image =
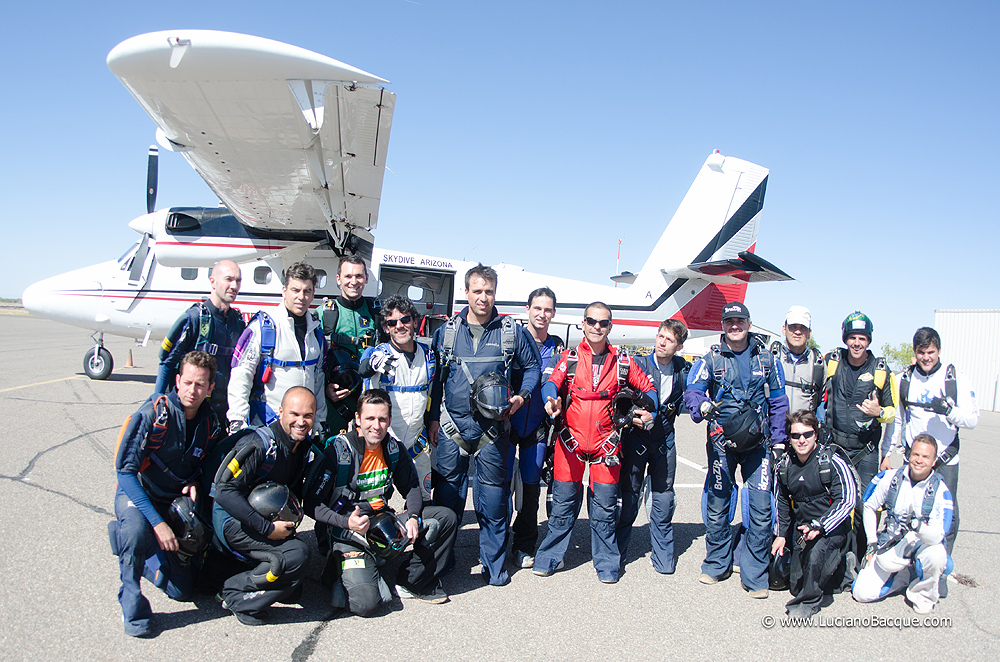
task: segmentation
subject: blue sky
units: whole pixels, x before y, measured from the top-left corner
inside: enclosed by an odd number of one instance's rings
[[[814,336],[825,349],[838,343],[841,319],[858,308],[875,322],[875,344],[904,342],[940,308],[997,308],[992,281],[998,236],[996,207],[1000,62],[995,53],[997,3],[609,2],[464,2],[367,0],[326,2],[37,3],[8,8],[6,37],[0,44],[4,96],[0,218],[8,252],[0,266],[0,296],[18,296],[27,284],[59,272],[116,257],[136,238],[126,223],[143,212],[146,148],[153,140],[154,124],[104,64],[112,46],[135,34],[170,28],[207,28],[249,33],[302,46],[387,78],[397,96],[377,237],[379,245],[421,253],[517,264],[534,271],[602,282],[614,273],[618,238],[622,240],[621,268],[637,271],[708,154],[715,149],[771,168],[757,252],[798,279],[792,283],[753,285],[746,300],[756,323],[776,330],[791,303],[812,308]],[[210,191],[178,154],[162,154],[158,206],[216,204]]]

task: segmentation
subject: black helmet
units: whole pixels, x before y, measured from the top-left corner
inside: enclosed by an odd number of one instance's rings
[[[619,431],[631,424],[634,413],[642,399],[641,394],[633,388],[627,387],[623,387],[613,398],[610,406],[613,429]]]
[[[293,522],[297,527],[303,518],[303,511],[296,497],[286,486],[273,482],[266,482],[254,488],[249,495],[248,500],[252,508],[269,521],[283,520]]]
[[[790,586],[790,563],[789,554],[786,549],[784,554],[780,556],[773,556],[769,566],[769,589],[776,591],[788,590]]]
[[[381,510],[370,517],[368,529],[365,536],[371,551],[381,558],[388,560],[395,558],[406,546],[409,540],[406,530],[398,520],[394,513],[388,510]]]
[[[170,527],[178,541],[180,554],[184,556],[197,557],[204,551],[208,544],[209,538],[206,528],[196,513],[194,503],[188,495],[175,498],[165,516],[165,520]]]
[[[326,376],[326,380],[328,384],[334,384],[340,389],[345,389],[353,391],[361,385],[362,381],[356,367],[350,364],[345,363],[332,366],[328,370]]]
[[[848,336],[855,333],[859,333],[867,336],[870,343],[872,339],[873,324],[869,317],[860,311],[855,311],[846,318],[842,324],[842,340],[846,343]]]
[[[510,409],[511,388],[505,377],[497,372],[491,372],[481,375],[473,384],[470,393],[470,402],[472,409],[485,418],[498,421],[506,417]]]

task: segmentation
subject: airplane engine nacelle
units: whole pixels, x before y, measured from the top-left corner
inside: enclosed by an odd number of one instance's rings
[[[155,242],[154,256],[158,264],[168,267],[209,267],[221,260],[228,259],[239,263],[274,257],[287,252],[305,252],[327,238],[321,232],[257,233],[242,224],[225,208],[170,208],[136,218],[128,225],[136,231],[150,235]]]

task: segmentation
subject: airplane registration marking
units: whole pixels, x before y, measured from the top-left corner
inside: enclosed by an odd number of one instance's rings
[[[79,375],[75,375],[73,376],[67,377],[29,384],[1,389],[0,388],[0,393],[6,392],[43,385],[70,380],[80,380],[86,377]]]

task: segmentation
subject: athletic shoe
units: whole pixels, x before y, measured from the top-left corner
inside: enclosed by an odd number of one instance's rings
[[[516,556],[516,560],[517,566],[523,569],[533,568],[534,564],[534,556],[521,551],[517,551]]]
[[[769,596],[769,590],[767,589],[751,590],[744,586],[744,589],[748,591],[749,597],[753,599],[767,599]]]
[[[934,603],[925,603],[919,604],[911,602],[910,604],[914,612],[918,614],[928,614],[934,611],[936,604]]]
[[[400,584],[395,585],[397,594],[400,599],[414,599],[433,604],[440,604],[448,601],[449,597],[441,586],[440,580],[438,581],[429,592],[424,593],[420,593],[413,589]]]
[[[699,578],[699,580],[702,584],[711,585],[716,584],[729,578],[733,574],[731,569],[723,573],[720,577],[716,578],[711,576],[706,573],[702,573]]]
[[[600,578],[599,576],[599,581],[605,584],[613,584],[618,583],[619,579],[618,577],[608,578]]]
[[[553,570],[543,570],[538,567],[534,567],[532,571],[534,575],[545,577],[551,576],[554,572],[560,570],[564,568],[564,562],[561,560]]]

